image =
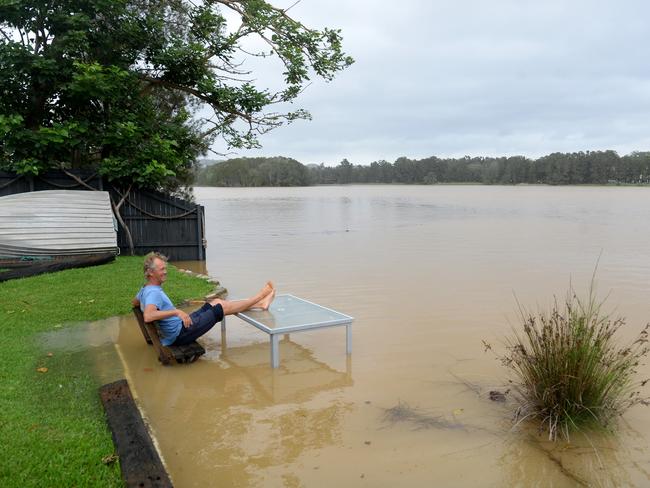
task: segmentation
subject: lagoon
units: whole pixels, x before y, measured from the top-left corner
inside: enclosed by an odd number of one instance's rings
[[[176,486],[448,486],[645,486],[650,484],[650,411],[637,406],[624,416],[617,435],[576,436],[571,444],[551,444],[525,425],[512,430],[510,406],[490,401],[488,391],[508,388],[504,369],[483,346],[483,339],[499,350],[502,338],[517,324],[517,302],[532,309],[547,308],[555,295],[562,298],[571,282],[578,293],[585,293],[596,265],[599,296],[608,298],[606,307],[628,318],[622,338],[631,337],[650,320],[650,189],[631,187],[455,186],[352,185],[297,188],[197,188],[194,195],[206,210],[207,271],[229,289],[231,299],[250,295],[271,278],[280,292],[294,294],[354,316],[352,356],[346,357],[343,346],[345,330],[334,329],[300,333],[280,343],[280,368],[275,372],[268,367],[268,336],[235,318],[229,321],[226,345],[217,328],[204,341],[209,354],[190,367],[163,368],[152,382],[153,354],[143,354],[141,340],[130,323],[121,326],[118,344],[139,401],[153,429]],[[643,365],[639,377],[650,377],[650,367]]]

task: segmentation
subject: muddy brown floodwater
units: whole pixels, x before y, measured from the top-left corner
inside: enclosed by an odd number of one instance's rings
[[[650,318],[650,188],[440,186],[349,186],[335,187],[248,189],[197,188],[197,200],[205,206],[208,247],[207,271],[227,287],[234,298],[252,294],[268,279],[274,280],[280,292],[291,293],[355,316],[352,355],[346,358],[343,327],[296,334],[280,343],[280,369],[270,370],[268,336],[235,318],[229,321],[225,344],[217,327],[202,341],[209,353],[192,366],[160,367],[129,316],[115,326],[116,344],[138,402],[149,421],[176,487],[233,486],[295,487],[494,486],[650,486],[650,410],[635,407],[623,417],[616,435],[593,433],[587,437],[575,436],[570,443],[551,444],[525,425],[512,430],[510,405],[489,401],[489,391],[500,388],[508,381],[501,366],[482,346],[483,338],[495,346],[516,322],[515,299],[532,308],[548,306],[554,294],[564,295],[570,280],[579,292],[585,291],[600,253],[597,281],[601,297],[609,294],[608,305],[628,318],[623,337],[632,337]],[[639,376],[650,377],[650,367],[643,365]]]

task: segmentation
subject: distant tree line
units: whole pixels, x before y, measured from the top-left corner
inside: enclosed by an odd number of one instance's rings
[[[271,157],[269,158],[237,158],[224,161],[198,169],[196,174],[195,185],[202,186],[254,187],[263,186],[306,186],[311,184],[310,178],[307,167],[294,159],[283,157]]]
[[[556,185],[579,184],[650,184],[650,152],[634,152],[621,157],[614,150],[565,153],[553,153],[533,160],[524,156],[502,157],[483,157],[439,158],[434,156],[418,160],[400,157],[393,163],[384,160],[374,162],[369,165],[355,165],[344,159],[338,166],[314,165],[305,166],[293,159],[281,157],[267,158],[245,158],[231,159],[199,170],[195,181],[196,185],[215,186],[304,186],[314,184],[385,183],[419,184],[458,183],[506,184],[547,184]]]

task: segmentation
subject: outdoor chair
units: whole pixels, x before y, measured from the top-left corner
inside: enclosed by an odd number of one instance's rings
[[[133,311],[145,340],[148,344],[153,346],[157,352],[159,361],[164,365],[169,365],[175,363],[181,364],[194,362],[207,351],[195,341],[189,344],[181,346],[162,346],[159,335],[155,323],[145,322],[143,314],[139,307],[133,307]]]

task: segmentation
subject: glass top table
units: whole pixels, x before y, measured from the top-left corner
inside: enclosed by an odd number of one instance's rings
[[[327,327],[340,326],[346,326],[346,348],[347,354],[351,354],[351,326],[354,318],[350,316],[289,294],[284,294],[276,297],[267,311],[256,309],[238,313],[236,316],[270,335],[271,349],[271,366],[276,369],[279,365],[279,356],[278,347],[279,335]]]

